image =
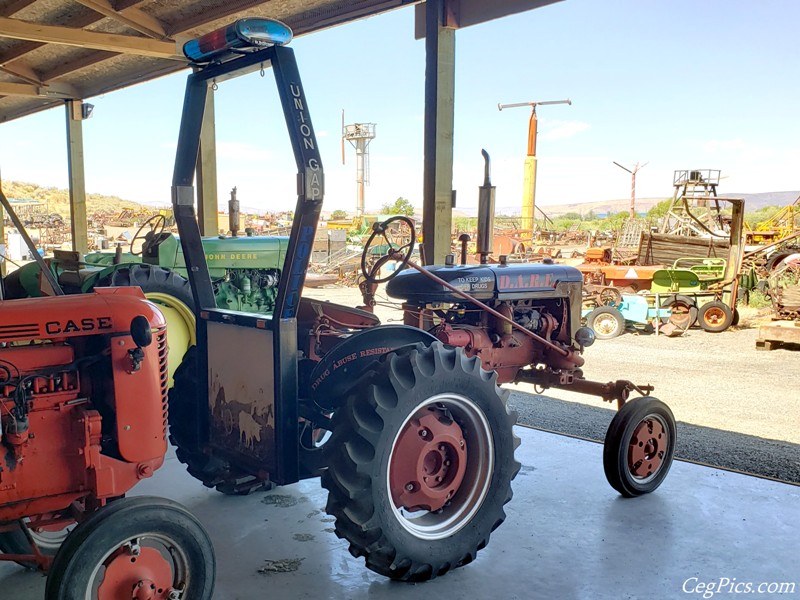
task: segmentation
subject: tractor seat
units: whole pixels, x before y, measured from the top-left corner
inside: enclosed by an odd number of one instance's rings
[[[54,258],[57,264],[59,272],[58,279],[59,283],[63,286],[78,288],[82,288],[85,281],[107,267],[97,266],[86,266],[82,259],[80,252],[74,251],[56,249],[54,252]]]

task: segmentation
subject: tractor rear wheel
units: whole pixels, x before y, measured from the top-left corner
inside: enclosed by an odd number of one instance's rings
[[[496,384],[496,373],[484,371],[477,357],[468,358],[461,348],[448,347],[437,342],[429,346],[419,345],[388,354],[371,368],[353,385],[344,405],[334,413],[331,439],[325,444],[327,470],[322,474],[322,484],[329,492],[326,511],[335,518],[335,534],[349,542],[351,555],[365,557],[367,568],[398,581],[426,581],[472,561],[489,540],[490,533],[505,520],[504,505],[512,498],[511,482],[520,467],[513,454],[520,440],[512,433],[516,415],[507,410],[505,397]]]
[[[205,485],[227,495],[245,495],[261,489],[269,489],[270,483],[259,479],[252,475],[235,470],[225,460],[205,453],[196,437],[195,431],[197,415],[194,406],[198,395],[205,397],[205,381],[201,382],[197,375],[197,347],[191,346],[175,372],[174,385],[169,391],[169,440],[176,448],[176,455],[180,462],[186,465],[188,473],[200,481]]]
[[[47,579],[45,596],[47,600],[84,600],[91,597],[100,600],[118,600],[122,598],[161,598],[174,597],[208,600],[212,598],[215,575],[214,551],[207,533],[197,519],[175,501],[151,497],[122,498],[102,508],[76,527],[56,556]]]
[[[606,434],[603,452],[604,471],[609,484],[622,495],[626,497],[636,497],[653,491],[660,486],[670,469],[674,456],[676,440],[676,425],[674,417],[668,406],[658,399],[648,396],[634,399],[625,403],[612,420]]]
[[[93,287],[124,287],[137,286],[141,288],[147,299],[158,305],[167,322],[168,336],[168,344],[172,358],[169,365],[170,387],[173,383],[174,373],[178,365],[177,357],[183,356],[191,345],[195,344],[195,321],[193,312],[194,302],[189,281],[174,271],[157,266],[146,264],[130,264],[119,268],[94,282]]]

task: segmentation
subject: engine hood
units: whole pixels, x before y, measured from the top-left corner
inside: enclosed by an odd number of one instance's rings
[[[582,285],[582,274],[576,269],[567,265],[534,263],[505,265],[475,265],[435,266],[427,267],[426,270],[436,275],[453,286],[479,300],[489,300],[495,298],[516,298],[534,293],[552,293],[562,284]],[[458,302],[463,300],[452,291],[415,270],[407,269],[388,282],[386,292],[391,297],[417,303],[436,302]]]

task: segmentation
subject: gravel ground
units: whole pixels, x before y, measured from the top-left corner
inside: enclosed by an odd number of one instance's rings
[[[585,352],[585,377],[602,382],[626,378],[638,384],[652,384],[655,388],[653,395],[669,404],[679,424],[677,456],[688,460],[800,483],[800,348],[756,351],[757,325],[764,321],[764,314],[743,307],[740,326],[716,335],[695,328],[676,338],[628,332],[613,340],[599,340]],[[560,390],[548,390],[546,396],[538,395],[531,384],[506,386],[512,391],[510,405],[519,412],[519,424],[601,441],[615,408],[594,397]],[[329,287],[324,289],[306,290],[307,295],[355,306],[361,302],[357,289]],[[402,320],[401,311],[380,305],[376,311],[384,322]]]

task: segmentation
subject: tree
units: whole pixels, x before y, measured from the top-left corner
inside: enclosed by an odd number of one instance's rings
[[[398,197],[393,203],[387,203],[381,206],[381,212],[384,214],[400,215],[409,216],[413,216],[415,208],[410,201],[402,197]]]
[[[347,219],[348,216],[346,211],[339,209],[340,210],[335,210],[331,213],[330,218],[332,220],[340,220]]]
[[[665,199],[654,206],[648,211],[647,216],[652,219],[659,219],[664,217],[668,212],[672,205],[672,199]]]

